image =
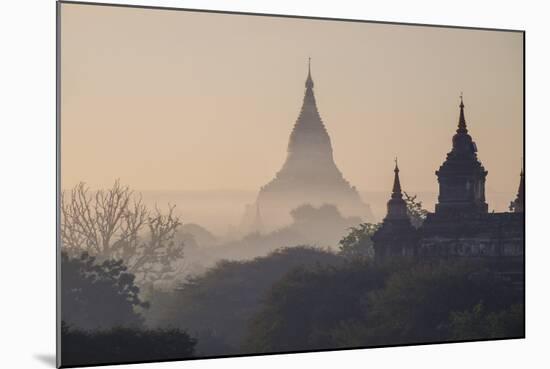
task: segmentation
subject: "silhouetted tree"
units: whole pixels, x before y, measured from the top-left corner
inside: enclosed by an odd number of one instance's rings
[[[143,319],[134,311],[134,307],[141,307],[145,308],[149,305],[139,298],[139,289],[134,283],[134,275],[128,272],[122,261],[106,260],[98,263],[93,256],[85,253],[78,257],[71,257],[63,251],[61,263],[61,306],[62,318],[67,324],[84,329],[104,329],[116,326],[137,327],[141,326]]]
[[[61,237],[64,250],[75,255],[86,252],[100,260],[119,259],[124,261],[129,271],[134,274],[140,283],[154,282],[159,280],[173,279],[176,267],[183,256],[183,243],[175,243],[175,235],[181,223],[179,219],[174,213],[175,206],[169,206],[167,214],[162,214],[158,208],[153,211],[148,210],[142,201],[141,196],[136,195],[126,186],[121,186],[117,179],[112,188],[91,193],[88,187],[83,183],[76,185],[69,194],[62,193],[61,200]]]
[[[404,192],[404,199],[406,203],[407,207],[407,213],[410,219],[412,224],[415,228],[419,228],[423,223],[427,216],[428,213],[429,212],[422,207],[422,202],[417,200],[417,195],[410,195],[406,192]]]
[[[72,328],[63,321],[61,335],[61,361],[63,366],[108,364],[113,363],[185,359],[193,356],[196,340],[190,337],[187,333],[177,329],[153,330],[144,330],[118,327],[107,330],[93,331],[86,331]]]
[[[373,243],[371,238],[372,236],[380,226],[381,224],[363,223],[358,226],[349,228],[350,232],[343,238],[339,242],[340,247],[339,248],[341,255],[347,258],[370,258],[374,257],[374,252]]]

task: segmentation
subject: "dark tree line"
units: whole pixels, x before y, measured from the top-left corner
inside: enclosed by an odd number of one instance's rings
[[[524,330],[521,293],[513,289],[508,281],[479,262],[446,261],[436,262],[398,261],[383,265],[375,264],[366,259],[336,267],[321,268],[314,270],[298,269],[288,274],[271,288],[260,310],[251,321],[243,348],[247,352],[275,352],[420,343],[493,338],[520,337],[524,335]]]
[[[395,260],[384,263],[374,263],[371,237],[379,226],[365,223],[352,228],[340,242],[338,252],[307,246],[297,246],[276,250],[266,256],[244,261],[221,261],[205,272],[182,281],[173,289],[159,289],[149,282],[169,279],[175,273],[171,262],[181,260],[182,254],[174,250],[179,221],[171,209],[167,215],[151,215],[130,190],[116,183],[111,190],[90,194],[84,185],[77,186],[64,207],[62,270],[62,350],[64,365],[93,364],[186,358],[194,355],[203,356],[327,349],[494,338],[519,337],[524,336],[524,311],[521,293],[483,261],[441,261]],[[411,219],[418,227],[427,214],[414,196],[405,195]],[[147,286],[146,293],[140,287]]]
[[[62,361],[63,366],[76,365],[86,365],[148,361],[185,359],[193,356],[196,341],[186,333],[177,329],[155,330],[128,328],[121,327],[98,331],[86,331],[72,328],[64,323],[62,329],[62,341],[61,345]]]
[[[139,310],[147,310],[150,304],[141,300],[139,287],[135,283],[135,276],[128,271],[122,260],[104,260],[100,262],[85,252],[78,257],[72,257],[62,252],[61,269],[62,282],[61,287],[61,312],[62,318],[61,341],[62,362],[63,366],[78,365],[103,364],[121,362],[134,362],[148,360],[160,360],[181,359],[193,356],[196,340],[180,329],[149,329],[144,324],[144,320]]]
[[[63,321],[72,326],[87,330],[94,329],[108,329],[115,326],[138,327],[142,325],[143,319],[134,309],[138,307],[147,308],[149,304],[142,301],[139,296],[140,289],[135,285],[135,276],[128,272],[126,267],[122,261],[108,260],[97,262],[96,258],[85,253],[77,257],[71,257],[63,251],[61,263],[61,308]]]

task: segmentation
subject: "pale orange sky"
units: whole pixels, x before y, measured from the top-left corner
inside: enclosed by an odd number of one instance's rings
[[[394,156],[399,156],[403,188],[413,191],[437,192],[435,172],[450,149],[458,118],[459,93],[463,90],[468,127],[479,149],[478,156],[488,172],[487,191],[514,194],[517,190],[523,140],[523,37],[521,33],[315,20],[62,4],[61,21],[61,86],[62,188],[68,188],[83,180],[94,188],[110,186],[116,178],[138,190],[199,190],[232,189],[257,190],[274,176],[285,160],[288,137],[301,107],[309,55],[312,59],[312,71],[319,110],[332,140],[335,160],[347,180],[361,191],[390,191]]]

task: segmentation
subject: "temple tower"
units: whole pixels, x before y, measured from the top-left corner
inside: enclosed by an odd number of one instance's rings
[[[522,269],[523,245],[523,215],[515,213],[489,213],[485,197],[485,180],[487,172],[477,159],[476,146],[468,132],[464,115],[464,104],[461,97],[458,129],[453,137],[453,147],[446,160],[437,172],[440,187],[439,202],[435,208],[435,213],[429,213],[419,232],[421,237],[418,252],[421,257],[452,258],[458,257],[477,258],[493,258],[496,263],[503,263],[502,269],[511,268],[518,271]]]
[[[373,219],[369,206],[363,203],[356,189],[346,181],[334,161],[331,140],[319,113],[314,93],[314,83],[311,73],[311,65],[309,61],[307,77],[305,83],[305,91],[301,109],[289,138],[286,159],[282,167],[272,180],[260,189],[257,200],[262,204],[262,215],[264,226],[273,229],[286,224],[291,221],[290,212],[299,206],[305,204],[316,206],[327,204],[335,205],[344,216],[359,216],[364,221],[369,221]]]
[[[459,122],[458,127],[452,141],[453,146],[451,151],[447,155],[446,160],[436,172],[439,184],[439,193],[438,202],[435,206],[435,214],[451,214],[455,213],[466,214],[488,213],[488,206],[485,200],[485,180],[488,173],[478,160],[477,155],[477,148],[470,135],[469,136],[464,113],[464,103],[461,95]]]
[[[415,256],[418,242],[418,237],[416,229],[412,225],[410,219],[407,213],[407,207],[403,198],[399,174],[398,164],[396,158],[394,172],[394,178],[391,197],[387,204],[387,214],[381,226],[372,237],[374,245],[376,260],[382,260],[397,256]]]

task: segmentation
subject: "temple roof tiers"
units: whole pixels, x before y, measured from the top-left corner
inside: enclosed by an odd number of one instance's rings
[[[325,204],[335,205],[342,214],[348,216],[359,216],[365,221],[371,221],[373,217],[369,207],[361,201],[359,194],[342,175],[334,160],[331,139],[318,110],[314,90],[315,84],[312,77],[311,59],[309,59],[304,95],[300,111],[289,138],[286,159],[284,163],[273,179],[261,188],[257,199],[262,203],[262,215],[265,225],[281,225],[290,220],[290,211],[304,204],[319,206]]]

